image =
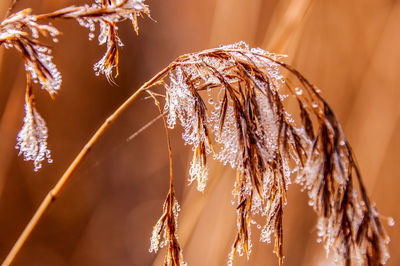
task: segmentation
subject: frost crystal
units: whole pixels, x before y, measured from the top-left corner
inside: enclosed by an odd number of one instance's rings
[[[172,128],[179,123],[183,128],[183,138],[186,144],[191,145],[194,153],[189,172],[189,182],[197,181],[197,189],[204,191],[208,172],[206,160],[210,156],[236,169],[237,175],[233,193],[237,212],[237,234],[227,263],[231,265],[235,252],[251,254],[251,224],[255,223],[253,217],[260,216],[265,220],[265,224],[257,224],[262,242],[270,242],[273,236],[275,241],[275,251],[282,265],[283,259],[282,220],[287,191],[293,174],[297,174],[296,181],[309,193],[309,203],[318,215],[318,241],[323,242],[326,250],[349,263],[352,257],[358,256],[362,262],[372,261],[377,264],[383,264],[388,260],[387,244],[389,240],[381,225],[375,208],[369,202],[351,149],[333,112],[319,94],[319,90],[306,80],[297,70],[281,61],[285,56],[273,54],[258,48],[250,49],[245,42],[234,44],[181,56],[170,65],[169,82],[164,82],[166,90],[166,102],[164,108],[167,114],[168,127]],[[297,107],[297,112],[289,113]],[[285,78],[281,71],[290,78]],[[355,185],[359,187],[358,195]]]
[[[81,26],[88,28],[90,30],[89,37],[90,40],[94,38],[94,33],[96,24],[99,24],[99,33],[98,40],[100,45],[106,44],[107,50],[103,57],[98,62],[94,64],[93,68],[96,75],[104,74],[109,81],[113,82],[112,74],[114,67],[116,70],[116,75],[118,75],[118,47],[124,45],[117,34],[118,27],[115,24],[124,20],[131,20],[133,26],[136,32],[138,32],[137,16],[142,13],[149,14],[149,9],[147,5],[145,5],[143,0],[125,0],[105,1],[97,0],[91,7],[87,6],[81,13],[77,12],[75,15],[79,17],[77,20]],[[85,13],[91,13],[91,12],[95,14],[100,12],[101,16],[86,16]]]
[[[40,115],[35,108],[30,105],[31,104],[25,103],[25,112],[24,123],[22,128],[18,134],[17,139],[16,149],[19,149],[19,154],[22,154],[25,161],[33,161],[34,165],[34,170],[37,171],[41,168],[43,162],[46,158],[49,163],[52,163],[50,152],[47,147],[47,142],[48,134],[46,125],[44,119]]]
[[[29,71],[32,78],[35,83],[39,82],[43,89],[49,92],[50,95],[56,94],[60,88],[62,80],[61,75],[52,61],[51,50],[43,46],[38,45],[34,45],[25,47],[28,52],[31,56],[26,62],[25,67],[26,71]]]
[[[38,24],[37,21],[36,16],[30,14],[31,10],[29,9],[25,9],[9,17],[1,23],[0,36],[0,43],[4,42],[7,47],[14,47],[21,53],[25,60],[25,68],[34,82],[38,83],[51,95],[57,93],[61,85],[62,80],[61,75],[52,61],[51,49],[41,44],[36,40],[40,35],[53,37],[53,41],[60,33],[56,28],[50,25]],[[32,40],[26,32],[22,31],[22,24],[31,32]]]
[[[168,247],[168,251],[165,260],[165,265],[171,266],[178,265],[186,265],[183,259],[182,251],[178,243],[176,231],[178,227],[178,215],[180,211],[180,207],[178,203],[175,198],[174,189],[171,187],[163,206],[163,214],[159,220],[153,228],[149,252],[153,252],[157,253],[159,249],[164,247]]]
[[[208,51],[183,57],[181,65],[179,59],[176,67],[169,75],[170,84],[166,86],[166,103],[164,108],[167,113],[168,126],[172,128],[179,122],[184,129],[183,138],[186,144],[193,146],[194,155],[189,172],[189,182],[197,181],[197,187],[201,192],[205,188],[208,172],[205,158],[210,155],[224,164],[228,164],[238,172],[235,192],[238,208],[238,235],[232,250],[231,259],[235,252],[249,255],[251,251],[251,233],[250,222],[253,215],[265,216],[268,223],[262,227],[261,239],[268,242],[275,230],[279,230],[282,206],[286,203],[286,198],[275,191],[285,191],[291,182],[290,176],[294,170],[290,167],[290,155],[279,145],[282,132],[282,119],[288,123],[291,122],[289,114],[281,110],[281,103],[284,99],[279,92],[285,81],[279,70],[280,65],[265,56],[278,57],[261,49],[251,49],[243,42],[239,43],[218,48],[215,53]],[[288,136],[286,142],[293,142],[293,136]],[[254,69],[261,69],[264,71],[255,73]],[[277,167],[282,171],[274,171]],[[207,96],[207,101],[203,100]]]
[[[189,172],[190,178],[189,177],[189,182],[191,183],[196,180],[197,182],[197,189],[200,191],[204,191],[206,185],[208,173],[208,170],[206,165],[202,159],[202,158],[198,152],[197,153],[195,152],[194,158],[193,158]]]
[[[53,97],[60,89],[62,78],[60,73],[53,62],[51,47],[40,44],[39,37],[50,37],[54,43],[58,42],[57,36],[61,33],[51,24],[39,24],[42,20],[59,18],[76,20],[80,25],[89,29],[89,39],[93,39],[95,35],[96,24],[99,23],[100,33],[98,38],[100,45],[107,43],[107,51],[100,61],[93,66],[97,76],[101,73],[105,75],[109,81],[113,82],[112,73],[115,68],[118,76],[118,46],[124,46],[117,34],[118,28],[116,24],[125,20],[130,20],[136,32],[138,32],[137,16],[143,13],[149,15],[149,7],[144,4],[144,0],[96,0],[93,5],[71,6],[60,9],[54,12],[38,15],[32,15],[30,7],[9,16],[0,23],[0,44],[7,48],[14,48],[19,51],[24,60],[27,79],[27,90],[26,115],[24,119],[24,125],[18,137],[17,147],[24,156],[25,160],[34,160],[35,170],[39,169],[45,156],[49,158],[50,154],[46,147],[47,131],[43,120],[34,108],[31,93],[32,82],[37,83]]]

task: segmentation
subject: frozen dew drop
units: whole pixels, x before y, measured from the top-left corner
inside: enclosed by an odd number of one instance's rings
[[[252,47],[251,52],[254,53],[265,55],[266,53],[266,51],[260,48],[253,48]]]
[[[318,106],[318,105],[314,100],[312,103],[312,107],[315,108],[319,107]]]
[[[395,225],[395,221],[393,217],[388,217],[388,218],[387,222],[390,227],[391,225],[391,227]]]
[[[39,38],[39,34],[37,29],[36,28],[32,28],[32,37],[36,39]]]
[[[212,104],[213,106],[214,102],[213,98],[209,98],[208,102],[211,106]]]
[[[89,33],[88,37],[89,35],[89,40],[92,40],[95,36],[95,34],[93,33]]]
[[[53,38],[52,40],[54,43],[58,43],[58,38]]]
[[[300,96],[301,95],[303,94],[303,90],[297,87],[295,89],[295,93]]]

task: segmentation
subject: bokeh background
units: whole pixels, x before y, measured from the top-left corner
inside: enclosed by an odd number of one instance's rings
[[[152,20],[146,17],[139,20],[140,32],[137,37],[129,23],[120,24],[120,36],[125,45],[120,52],[120,75],[116,80],[117,86],[110,85],[104,77],[94,75],[92,65],[102,57],[105,47],[98,47],[96,40],[88,41],[88,31],[73,21],[58,21],[52,22],[63,32],[54,48],[54,60],[63,75],[62,89],[53,101],[39,86],[34,88],[38,109],[47,122],[49,130],[49,144],[54,162],[35,173],[31,163],[22,161],[14,148],[18,131],[22,125],[25,83],[22,60],[15,51],[0,49],[0,259],[4,258],[41,201],[89,138],[110,113],[142,84],[179,55],[242,40],[255,47],[289,55],[288,61],[320,88],[340,120],[357,157],[369,195],[376,203],[381,214],[400,222],[400,74],[400,1],[392,0],[280,0],[149,0]],[[158,114],[151,99],[142,98],[126,111],[102,138],[83,163],[39,224],[17,258],[14,265],[163,265],[163,251],[156,255],[148,252],[152,228],[161,214],[162,204],[168,188],[168,159],[164,131],[160,120],[130,142],[126,139]],[[206,192],[200,193],[186,182],[191,150],[182,144],[180,128],[171,132],[177,195],[182,207],[179,232],[185,260],[191,265],[225,265],[235,233],[235,208],[231,203],[234,172],[216,163],[211,166],[210,180]],[[307,196],[295,185],[291,185],[284,218],[285,252],[285,265],[330,265],[322,246],[316,243],[315,216],[307,204]],[[254,232],[252,255],[249,261],[236,256],[235,265],[277,265],[272,244],[259,243]],[[30,6],[37,14],[86,1],[58,0],[19,0],[14,12]],[[396,226],[386,227],[391,237],[389,265],[400,265],[400,232]],[[10,1],[0,0],[0,17],[4,16]]]

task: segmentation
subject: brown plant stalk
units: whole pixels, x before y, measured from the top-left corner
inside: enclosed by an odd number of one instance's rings
[[[167,113],[164,121],[165,127],[174,128],[178,122],[183,126],[185,143],[193,147],[194,154],[189,173],[189,182],[196,182],[200,191],[205,189],[207,180],[207,162],[209,156],[237,170],[234,194],[236,200],[237,230],[228,263],[232,264],[235,253],[250,255],[252,245],[251,238],[252,224],[258,224],[261,242],[269,242],[275,237],[275,252],[281,266],[283,262],[283,209],[287,202],[286,192],[293,178],[309,193],[309,205],[313,207],[318,216],[318,239],[323,242],[327,252],[331,252],[339,262],[349,265],[356,261],[369,265],[384,265],[389,257],[387,246],[389,239],[380,221],[378,213],[368,197],[351,148],[333,112],[316,88],[297,70],[283,62],[281,57],[258,48],[250,49],[244,42],[181,56],[147,82],[107,119],[81,151],[54,188],[50,191],[3,264],[10,264],[49,206],[58,195],[70,177],[99,138],[111,124],[142,92],[147,91],[155,100],[161,114]],[[166,265],[183,265],[182,256],[176,234],[176,224],[179,207],[176,202],[172,181],[172,158],[167,129],[167,135],[170,163],[170,181],[169,190],[163,209],[163,215],[154,227],[150,250],[157,251],[159,247],[168,246]],[[163,111],[152,89],[160,85],[164,86],[165,103]]]
[[[177,221],[180,208],[175,196],[175,190],[173,184],[173,174],[172,151],[167,123],[163,111],[159,102],[153,93],[149,90],[147,90],[151,97],[153,98],[163,120],[164,127],[166,132],[169,161],[170,177],[169,188],[167,196],[163,206],[163,214],[154,227],[151,242],[150,252],[157,252],[160,247],[168,246],[168,250],[164,264],[167,265],[175,265],[177,266],[186,265],[183,259],[183,255],[177,238],[177,228],[178,226]]]
[[[153,85],[154,81],[158,80],[162,76],[168,71],[168,67],[160,72],[140,88],[119,107],[113,114],[109,116],[85,145],[65,172],[54,187],[50,190],[27,225],[21,234],[11,250],[2,264],[3,265],[10,265],[34,229],[41,218],[48,208],[55,200],[71,176],[85,157],[90,151],[94,145],[115,120],[122,114],[129,105],[137,99],[140,94],[148,88]]]
[[[94,65],[95,75],[104,74],[109,82],[113,82],[113,68],[118,73],[118,64],[119,60],[118,47],[123,45],[117,34],[117,23],[127,19],[131,20],[135,31],[138,33],[137,16],[143,13],[149,15],[149,8],[140,0],[97,0],[93,5],[71,6],[49,13],[38,15],[32,14],[32,10],[28,8],[8,16],[0,24],[0,46],[16,49],[24,59],[25,71],[32,81],[41,85],[42,89],[46,90],[53,98],[60,88],[62,80],[61,75],[53,61],[52,49],[38,40],[40,36],[52,38],[53,42],[58,42],[57,37],[60,33],[57,28],[50,24],[44,24],[43,20],[66,19],[72,19],[90,30],[89,39],[93,39],[96,25],[99,24],[99,33],[98,40],[100,45],[107,44],[106,54]],[[25,159],[33,161],[35,172],[40,168],[44,160],[51,162],[50,151],[47,147],[47,129],[44,121],[35,108],[34,113],[42,122],[39,128],[32,127],[28,130],[32,122],[28,110],[24,119],[24,125],[18,137],[16,146]],[[31,90],[29,83],[26,90]],[[14,1],[9,10],[15,5]],[[30,102],[26,102],[27,109]],[[41,134],[41,138],[34,137]]]

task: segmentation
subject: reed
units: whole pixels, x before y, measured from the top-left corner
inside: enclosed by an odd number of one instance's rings
[[[317,87],[313,85],[297,70],[284,62],[284,56],[271,53],[258,48],[250,49],[245,42],[239,43],[180,56],[142,86],[117,109],[100,127],[80,152],[52,190],[47,195],[2,265],[10,265],[45,212],[61,191],[81,162],[102,135],[119,116],[145,91],[152,97],[163,119],[166,132],[170,163],[170,184],[161,217],[153,228],[150,250],[156,252],[163,247],[168,247],[165,265],[184,265],[182,250],[179,244],[176,230],[180,208],[177,202],[173,185],[172,154],[168,131],[179,124],[184,128],[183,140],[194,149],[189,172],[189,182],[197,182],[197,190],[202,191],[206,188],[208,177],[208,163],[211,158],[229,165],[237,171],[234,189],[237,217],[237,231],[227,264],[232,265],[235,254],[250,256],[252,244],[251,235],[253,224],[260,230],[260,241],[269,243],[274,238],[274,251],[278,257],[279,265],[283,265],[283,225],[284,207],[287,203],[287,187],[293,180],[308,192],[309,204],[317,214],[318,241],[323,243],[327,252],[333,253],[339,264],[351,265],[356,262],[368,265],[384,265],[390,257],[387,248],[389,240],[376,209],[368,197],[353,152],[333,111],[322,97]],[[91,29],[95,23],[99,23],[101,30],[99,41],[107,44],[107,53],[94,67],[97,73],[105,74],[110,83],[114,67],[118,72],[118,51],[119,39],[116,33],[115,23],[131,18],[137,32],[137,15],[141,13],[149,14],[149,8],[140,1],[99,1],[92,6],[70,7],[47,14],[35,16],[27,9],[10,16],[1,23],[0,43],[20,51],[25,61],[27,77],[26,114],[23,127],[18,137],[18,146],[25,159],[34,161],[35,169],[39,169],[43,160],[50,157],[47,147],[47,127],[35,108],[31,88],[35,80],[52,96],[59,90],[61,78],[50,57],[49,50],[37,41],[38,34],[55,36],[60,33],[52,26],[36,23],[41,20],[58,18],[79,20],[80,24]]]
[[[17,147],[25,160],[33,161],[35,171],[40,169],[44,160],[51,161],[50,151],[47,147],[48,132],[45,122],[36,109],[32,87],[32,82],[39,83],[42,89],[46,90],[52,98],[60,89],[62,78],[60,73],[52,61],[52,49],[38,40],[41,36],[46,37],[50,36],[53,42],[58,42],[57,36],[61,33],[52,24],[40,24],[43,20],[62,19],[74,19],[82,26],[90,29],[89,39],[93,39],[96,26],[98,23],[100,31],[98,39],[100,45],[106,44],[107,48],[105,55],[94,66],[95,75],[104,74],[110,82],[113,82],[113,68],[118,73],[118,47],[123,45],[117,34],[117,23],[127,19],[131,20],[135,31],[138,32],[137,16],[142,13],[149,14],[149,9],[142,1],[124,0],[97,0],[94,5],[74,6],[67,7],[47,14],[35,15],[31,13],[31,9],[25,9],[9,16],[0,23],[0,44],[6,48],[14,48],[20,53],[24,60],[27,80],[24,124],[17,138]],[[15,0],[11,7],[16,4]]]

